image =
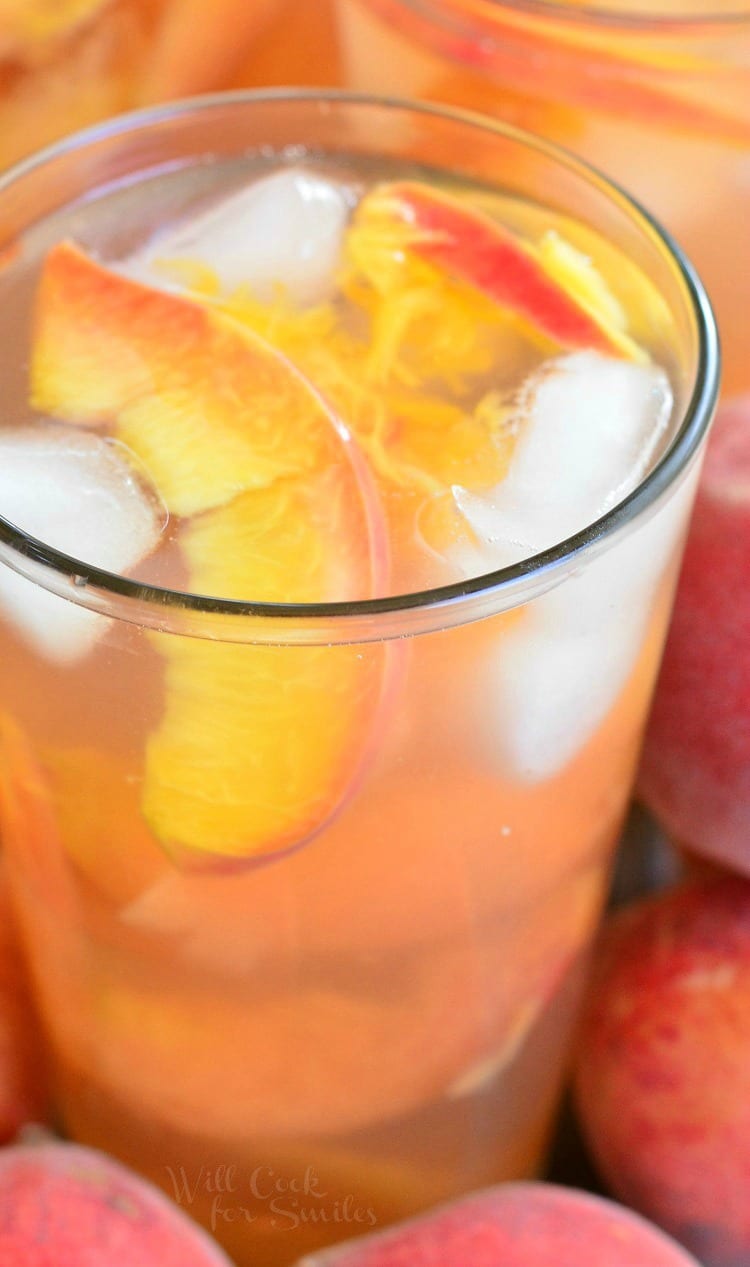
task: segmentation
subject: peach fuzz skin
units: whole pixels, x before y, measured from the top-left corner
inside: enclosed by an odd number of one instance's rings
[[[0,1152],[0,1262],[18,1267],[99,1267],[105,1264],[136,1264],[140,1267],[231,1267],[230,1261],[206,1234],[155,1189],[103,1154],[71,1144],[48,1143],[10,1147]]]
[[[575,1080],[581,1121],[601,1171],[612,1192],[685,1243],[709,1267],[740,1267],[750,1261],[750,1211],[747,1198],[750,1166],[750,884],[740,878],[723,876],[689,883],[626,910],[613,920],[603,939],[582,1024]]]
[[[0,1144],[7,1143],[26,1123],[46,1121],[47,1096],[41,1051],[41,1044],[31,1003],[24,968],[18,946],[7,894],[4,868],[0,862]]]
[[[584,1267],[587,1263],[621,1267],[699,1267],[695,1260],[667,1237],[631,1212],[590,1194],[540,1183],[520,1183],[491,1188],[387,1231],[302,1260],[298,1267],[458,1267],[566,1267]]]
[[[683,566],[670,633],[647,736],[639,784],[642,797],[673,836],[696,853],[750,875],[750,586],[750,398],[750,394],[721,408],[709,446]]]

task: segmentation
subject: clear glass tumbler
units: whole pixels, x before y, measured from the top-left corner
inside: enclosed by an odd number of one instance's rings
[[[717,337],[706,297],[684,256],[637,206],[593,171],[543,142],[470,115],[340,95],[234,94],[139,114],[58,145],[6,175],[0,183],[0,336],[5,426],[28,417],[29,311],[41,255],[64,232],[107,259],[138,223],[173,216],[194,176],[220,190],[237,164],[306,154],[369,172],[420,171],[451,184],[478,185],[532,223],[565,223],[609,266],[611,285],[626,308],[650,296],[640,327],[676,396],[670,437],[661,457],[623,501],[545,552],[494,572],[412,592],[310,604],[216,597],[107,572],[58,550],[0,517],[0,836],[46,1038],[59,1126],[72,1137],[105,1148],[148,1175],[215,1232],[239,1263],[289,1264],[304,1252],[494,1181],[533,1174],[540,1165],[562,1080],[586,954],[600,912],[666,630],[683,539],[718,383]],[[320,791],[304,831],[262,860],[204,860],[162,848],[142,804],[154,745],[180,665],[189,665],[201,704],[198,725],[215,731],[245,689],[247,734],[268,733],[279,752],[320,762]],[[87,631],[81,655],[57,654],[72,613]],[[265,789],[271,819],[290,803],[292,775]],[[209,838],[222,813],[208,792],[199,812]],[[260,706],[249,686],[266,683]]]

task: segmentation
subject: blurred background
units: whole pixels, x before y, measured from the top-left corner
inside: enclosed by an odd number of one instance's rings
[[[332,3],[327,0],[0,0],[0,165],[5,166],[57,138],[109,116],[138,107],[203,92],[245,86],[292,84],[333,85],[340,79]]]

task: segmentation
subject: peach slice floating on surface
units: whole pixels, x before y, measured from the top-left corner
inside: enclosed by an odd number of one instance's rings
[[[615,302],[604,281],[583,257],[574,265],[570,249],[542,253],[533,243],[520,239],[494,219],[461,200],[416,182],[380,185],[363,198],[355,218],[356,228],[382,235],[385,243],[391,236],[394,249],[406,249],[491,298],[494,302],[524,318],[534,329],[565,348],[588,348],[641,360],[645,356],[620,326]],[[581,285],[575,285],[576,274],[580,276]]]
[[[192,515],[224,503],[247,489],[264,487],[279,478],[339,465],[346,483],[345,435],[314,391],[286,360],[245,326],[192,300],[145,286],[98,264],[73,245],[64,242],[49,252],[39,286],[32,365],[32,404],[41,411],[83,426],[114,424],[117,436],[143,460],[171,513]]]
[[[251,989],[245,974],[217,994],[215,978],[163,990],[147,979],[131,985],[103,978],[83,1012],[56,1018],[57,1040],[73,1064],[93,1066],[107,1093],[140,1105],[139,1111],[178,1130],[193,1130],[196,1121],[208,1123],[212,1136],[295,1137],[342,1132],[381,1123],[450,1095],[454,1100],[481,1089],[515,1059],[532,1026],[574,965],[590,930],[592,891],[600,888],[599,877],[583,876],[580,885],[581,908],[570,914],[556,902],[546,907],[547,927],[516,925],[517,937],[494,936],[477,942],[425,946],[383,962],[368,956],[322,967],[292,954],[285,973],[255,973]]]
[[[383,585],[386,554],[379,507],[364,463],[345,429],[291,364],[248,328],[187,298],[151,289],[100,266],[70,244],[51,250],[40,285],[32,375],[34,403],[70,422],[91,426],[109,421],[150,471],[168,508],[178,515],[197,515],[181,531],[193,592],[266,602],[308,602],[367,597]],[[239,857],[275,852],[305,840],[335,811],[360,768],[379,717],[388,654],[383,648],[245,646],[159,634],[155,640],[167,663],[165,717],[148,746],[143,800],[147,819],[171,851]]]
[[[158,838],[177,847],[236,857],[272,852],[297,844],[326,821],[356,779],[381,710],[389,651],[381,646],[246,646],[164,636],[157,638],[167,661],[167,702],[163,722],[147,744],[144,811]],[[336,474],[325,471],[243,494],[228,505],[198,518],[185,530],[184,545],[192,582],[199,591],[217,589],[228,598],[250,594],[265,601],[311,601],[331,593],[344,599],[357,589],[359,559],[347,532],[352,521],[342,497],[336,503]]]
[[[330,818],[356,782],[367,753],[373,720],[380,710],[385,651],[378,646],[286,647],[232,645],[162,636],[158,641],[167,661],[167,703],[162,725],[148,741],[143,805],[145,815],[156,834],[184,864],[191,861],[181,850],[240,858],[278,852],[308,839]]]

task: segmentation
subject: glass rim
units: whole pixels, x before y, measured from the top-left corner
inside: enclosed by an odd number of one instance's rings
[[[606,8],[592,0],[586,0],[580,4],[572,4],[564,0],[484,0],[499,12],[504,9],[567,23],[572,27],[593,23],[629,31],[640,30],[653,33],[665,30],[688,31],[694,27],[713,28],[722,31],[750,27],[750,6],[738,7],[719,12],[709,8],[705,0],[696,0],[695,7],[690,9],[690,0],[684,0],[684,8],[676,11],[666,7],[661,11],[629,9],[624,7]],[[409,0],[396,0],[415,12],[431,7],[430,0]]]
[[[675,262],[695,323],[697,354],[693,386],[679,427],[663,456],[622,502],[559,543],[510,566],[432,588],[375,598],[307,603],[280,603],[230,599],[161,587],[101,569],[58,550],[12,524],[0,514],[0,565],[9,563],[3,545],[23,564],[13,570],[40,585],[39,576],[60,578],[61,585],[41,585],[83,607],[139,625],[165,631],[192,632],[185,624],[195,617],[197,635],[216,620],[234,619],[291,633],[295,624],[308,634],[299,641],[366,641],[374,638],[406,636],[416,631],[409,623],[422,612],[446,618],[428,628],[467,623],[487,613],[461,615],[476,600],[509,596],[503,607],[514,606],[513,595],[575,561],[576,565],[654,506],[691,463],[710,424],[718,397],[720,362],[718,331],[710,302],[697,273],[675,240],[638,202],[597,169],[558,146],[525,131],[469,111],[391,97],[331,89],[277,88],[211,94],[127,113],[78,132],[34,154],[0,174],[0,199],[6,189],[54,159],[85,149],[90,143],[125,135],[181,117],[255,103],[337,105],[412,113],[483,130],[510,140],[567,169],[621,204],[628,216],[657,241]],[[370,630],[371,620],[390,616],[390,630]],[[347,638],[330,637],[330,624],[347,628]],[[253,636],[226,640],[256,641]]]

